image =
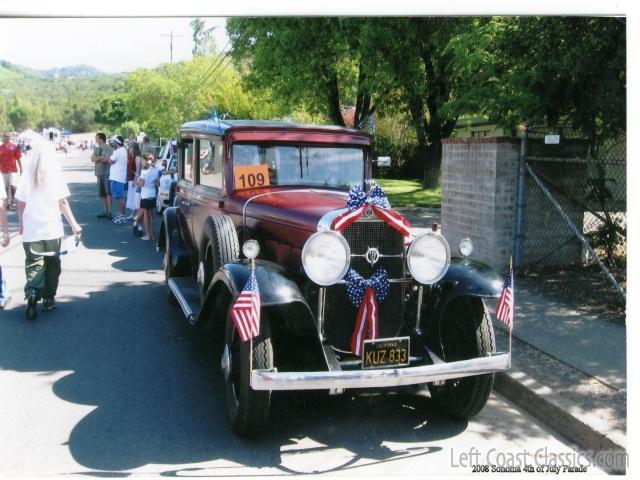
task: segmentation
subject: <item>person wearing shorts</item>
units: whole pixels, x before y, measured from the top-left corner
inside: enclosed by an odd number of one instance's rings
[[[111,207],[111,198],[109,178],[110,168],[110,158],[113,153],[112,149],[106,142],[106,135],[100,132],[96,134],[96,146],[91,157],[91,161],[95,164],[95,173],[97,181],[98,190],[98,194],[103,203],[103,211],[96,216],[99,218],[112,218]]]
[[[122,136],[118,135],[111,139],[116,148],[110,158],[110,171],[109,175],[111,196],[114,201],[119,201],[119,212],[113,217],[113,223],[118,224],[126,223],[125,211],[126,205],[126,192],[127,170],[127,151],[124,145],[124,140]]]
[[[143,213],[145,229],[145,234],[141,240],[153,240],[153,209],[155,208],[157,192],[156,181],[158,177],[158,172],[154,166],[154,158],[152,154],[148,153],[143,155],[142,170],[140,176],[136,183],[141,189],[141,200],[140,207]]]
[[[14,199],[17,182],[22,169],[21,158],[21,152],[19,147],[10,141],[10,136],[7,132],[2,135],[2,143],[0,146],[0,171],[2,174],[4,185],[8,200],[8,208],[14,208]]]

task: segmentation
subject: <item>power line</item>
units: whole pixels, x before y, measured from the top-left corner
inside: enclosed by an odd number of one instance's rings
[[[203,75],[194,88],[194,90],[198,89],[205,83],[219,70],[223,63],[225,59],[230,58],[227,52],[222,51],[220,56],[217,62],[212,65],[214,65],[212,69],[211,68]],[[222,72],[227,65],[228,66],[230,62],[226,62],[228,63],[222,68]],[[230,45],[228,41],[227,46]]]

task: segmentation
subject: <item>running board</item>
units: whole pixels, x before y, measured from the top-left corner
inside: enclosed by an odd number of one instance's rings
[[[187,277],[175,277],[168,280],[168,286],[178,302],[184,315],[190,324],[194,325],[197,321],[201,310],[200,299],[200,292],[197,282]]]

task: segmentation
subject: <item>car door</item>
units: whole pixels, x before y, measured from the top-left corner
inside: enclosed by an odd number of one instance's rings
[[[182,136],[180,143],[178,158],[179,178],[176,190],[175,206],[179,209],[179,216],[183,238],[188,248],[192,250],[196,248],[193,235],[191,228],[192,224],[192,206],[194,202],[195,191],[194,168],[193,170],[194,158],[194,138],[191,136]]]
[[[223,143],[221,138],[216,136],[203,136],[195,138],[194,151],[194,180],[195,184],[193,200],[191,207],[192,230],[194,239],[202,249],[204,226],[208,216],[222,213],[225,199],[224,194],[223,163]]]

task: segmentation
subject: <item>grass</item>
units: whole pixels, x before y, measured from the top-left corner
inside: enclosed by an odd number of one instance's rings
[[[385,192],[390,202],[392,207],[431,207],[440,208],[441,204],[441,188],[437,187],[433,189],[423,189],[422,185],[420,180],[406,180],[384,179],[375,180],[382,188]]]

